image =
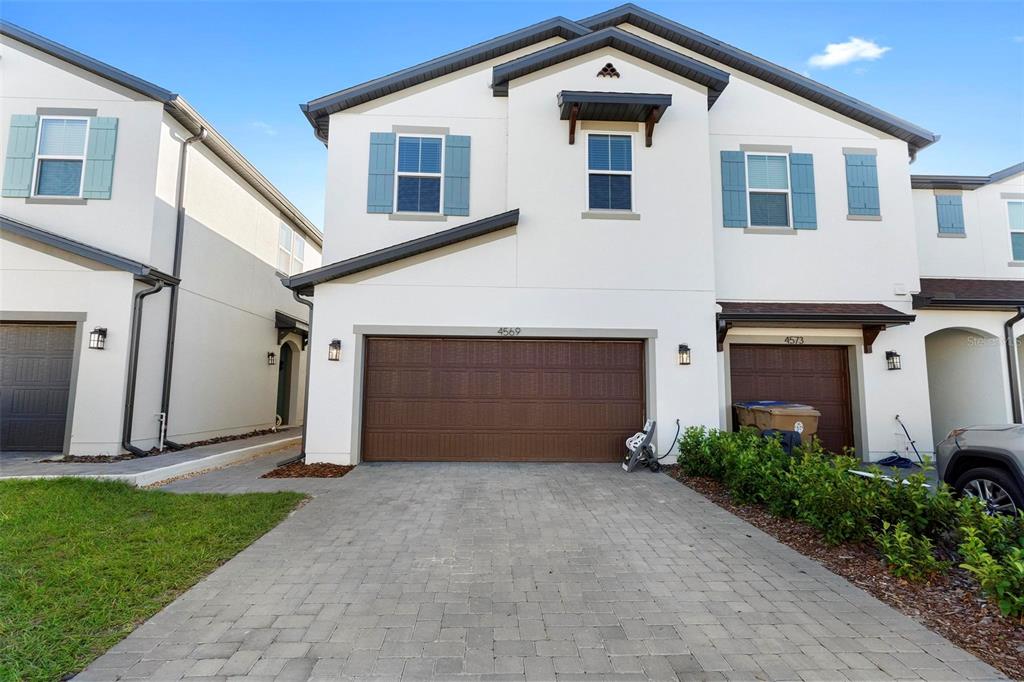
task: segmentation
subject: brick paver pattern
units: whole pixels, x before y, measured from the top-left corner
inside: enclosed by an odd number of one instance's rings
[[[295,487],[312,491],[316,498],[147,622],[82,673],[78,679],[301,680],[312,679],[589,680],[765,680],[994,679],[999,673],[930,631],[663,474],[625,473],[614,465],[473,464],[409,464],[363,465],[341,480],[310,482],[256,480],[262,462],[242,465],[173,485],[178,490],[239,490]]]

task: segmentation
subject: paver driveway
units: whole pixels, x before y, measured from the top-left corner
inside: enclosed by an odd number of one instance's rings
[[[999,677],[990,667],[662,474],[625,474],[614,465],[393,464],[360,466],[344,479],[314,483],[315,499],[145,624],[82,674],[81,679],[154,678],[336,679],[342,677],[481,679],[974,679]],[[252,463],[174,485],[179,489],[238,490],[256,474]],[[288,486],[289,482],[263,480],[253,487]]]

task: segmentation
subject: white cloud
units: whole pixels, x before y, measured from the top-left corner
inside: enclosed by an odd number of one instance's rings
[[[250,123],[250,128],[256,131],[264,134],[268,136],[276,136],[278,131],[274,126],[266,122],[257,120]]]
[[[882,47],[873,41],[852,36],[848,41],[841,43],[831,43],[827,44],[823,53],[814,55],[808,60],[810,66],[820,68],[830,68],[847,64],[858,61],[873,61],[878,59],[892,48]]]

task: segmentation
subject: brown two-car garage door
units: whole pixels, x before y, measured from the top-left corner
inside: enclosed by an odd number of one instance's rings
[[[835,452],[854,445],[848,355],[847,347],[836,346],[734,345],[730,346],[731,394],[732,402],[754,400],[783,400],[811,405],[821,412],[818,435],[826,449]]]
[[[644,418],[644,341],[394,337],[368,337],[365,352],[362,459],[368,461],[396,460],[555,461],[602,462],[622,460],[625,439],[642,427]]]

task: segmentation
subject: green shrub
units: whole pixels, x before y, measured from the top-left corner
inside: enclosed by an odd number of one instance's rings
[[[927,579],[935,573],[948,567],[948,563],[940,561],[935,557],[932,542],[926,537],[915,536],[910,530],[906,521],[899,521],[895,525],[883,520],[881,530],[872,534],[876,545],[886,562],[888,569],[893,575],[917,582]]]
[[[1024,543],[1009,548],[1001,558],[996,558],[988,550],[982,538],[982,534],[977,528],[963,527],[964,538],[959,547],[959,552],[963,560],[960,565],[974,576],[985,594],[996,603],[1004,615],[1017,617],[1024,620]]]
[[[679,444],[680,453],[677,461],[686,475],[718,478],[721,474],[721,463],[714,460],[712,451],[711,440],[717,432],[713,430],[709,430],[702,426],[687,427],[684,432]]]
[[[803,450],[801,457],[794,459],[790,469],[795,497],[794,502],[796,517],[821,531],[828,544],[838,544],[848,541],[862,541],[869,536],[874,509],[870,504],[866,504],[864,495],[866,491],[865,479],[851,475],[848,470],[856,467],[857,461],[853,457],[827,455],[815,444]]]
[[[962,534],[967,527],[973,529],[988,553],[998,560],[1004,558],[1014,548],[1024,546],[1024,515],[1011,516],[1007,515],[994,516],[987,513],[984,504],[977,499],[965,496],[957,501],[956,517]]]

